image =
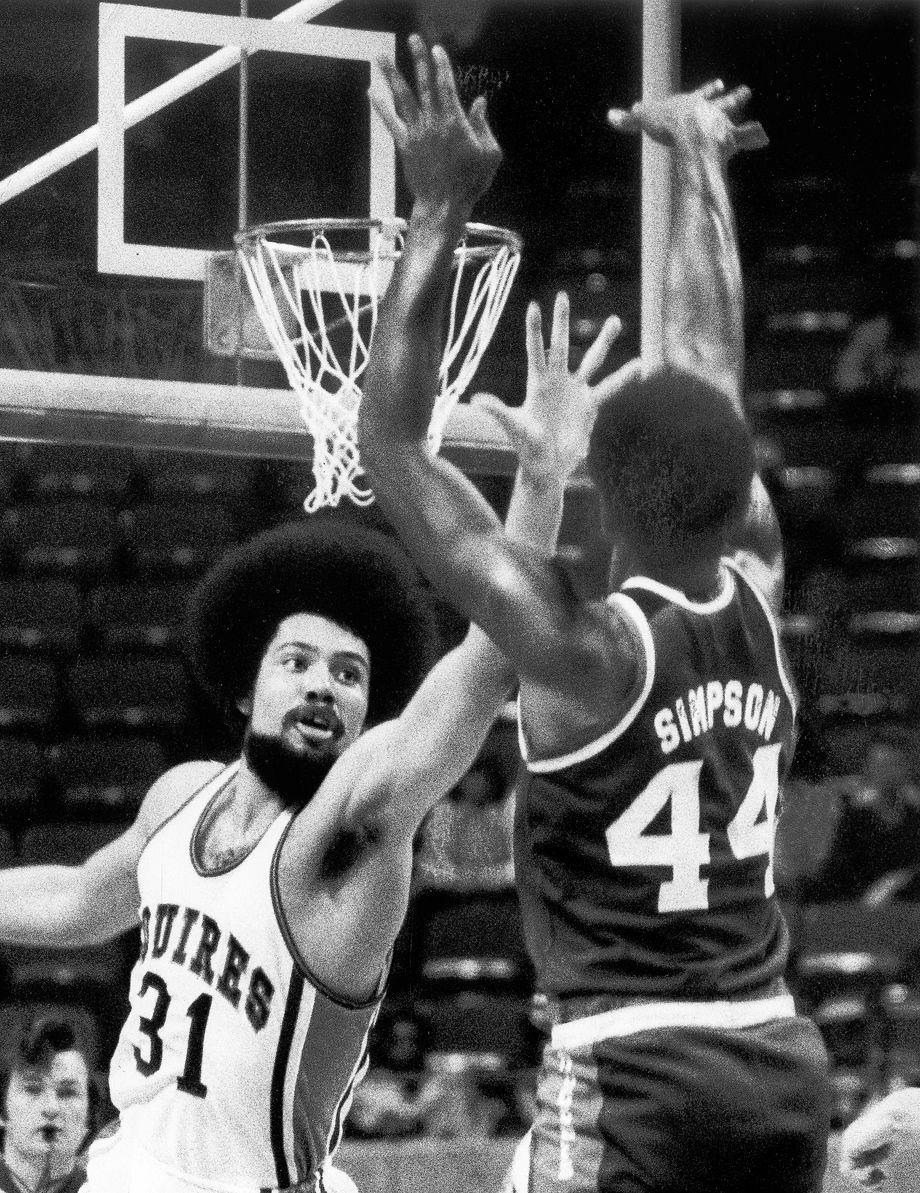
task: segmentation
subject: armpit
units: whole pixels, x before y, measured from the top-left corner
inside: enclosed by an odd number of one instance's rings
[[[377,840],[377,835],[370,826],[359,828],[344,828],[337,831],[325,850],[319,864],[319,878],[324,881],[334,881],[349,874],[363,854]]]

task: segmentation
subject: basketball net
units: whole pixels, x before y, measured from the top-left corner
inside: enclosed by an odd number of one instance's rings
[[[362,378],[367,365],[381,297],[404,246],[405,221],[327,219],[267,224],[236,236],[237,257],[257,314],[269,341],[299,399],[301,416],[312,438],[314,488],[303,503],[307,513],[338,504],[344,496],[362,506],[374,501],[360,465],[356,440]],[[446,338],[428,440],[432,452],[438,452],[451,411],[470,383],[497,326],[520,263],[520,242],[516,235],[500,228],[470,224],[455,251]],[[303,246],[281,243],[279,235],[302,237]],[[356,235],[362,239],[358,248],[352,247]]]

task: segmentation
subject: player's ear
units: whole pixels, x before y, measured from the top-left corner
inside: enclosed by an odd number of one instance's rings
[[[241,714],[248,718],[252,715],[252,698],[249,696],[237,698],[235,703],[236,707]]]

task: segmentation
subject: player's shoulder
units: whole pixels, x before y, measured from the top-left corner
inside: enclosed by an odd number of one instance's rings
[[[225,769],[224,764],[213,760],[195,760],[179,764],[166,771],[150,787],[141,805],[136,823],[146,841],[197,792]]]
[[[759,556],[749,551],[739,550],[724,558],[724,562],[748,589],[752,591],[761,605],[773,621],[779,617],[781,608],[783,589],[783,574]]]

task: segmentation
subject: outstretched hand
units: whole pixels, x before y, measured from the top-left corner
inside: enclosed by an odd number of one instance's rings
[[[502,425],[518,457],[522,471],[537,485],[556,480],[565,482],[585,458],[599,406],[640,373],[641,363],[635,359],[598,383],[594,383],[622,326],[617,316],[608,318],[575,371],[570,371],[569,297],[561,292],[556,298],[549,351],[545,347],[540,306],[535,302],[530,304],[526,318],[528,377],[525,401],[521,407],[509,407],[493,394],[475,394],[472,403],[490,414]]]
[[[414,33],[408,40],[414,68],[414,89],[393,62],[383,57],[377,61],[387,88],[371,87],[370,102],[393,137],[400,157],[407,186],[416,200],[457,203],[470,212],[478,199],[487,191],[502,160],[502,153],[489,125],[484,96],[473,101],[468,113],[464,112],[457,90],[450,59],[443,47],[436,45],[430,50],[421,37]]]
[[[763,127],[758,121],[740,121],[741,114],[752,96],[748,86],[739,86],[726,94],[721,80],[715,80],[692,92],[675,94],[660,100],[635,103],[630,110],[611,108],[606,116],[611,126],[618,131],[633,134],[643,132],[660,144],[671,146],[691,135],[701,136],[717,145],[727,158],[736,154],[765,147],[770,142]]]

